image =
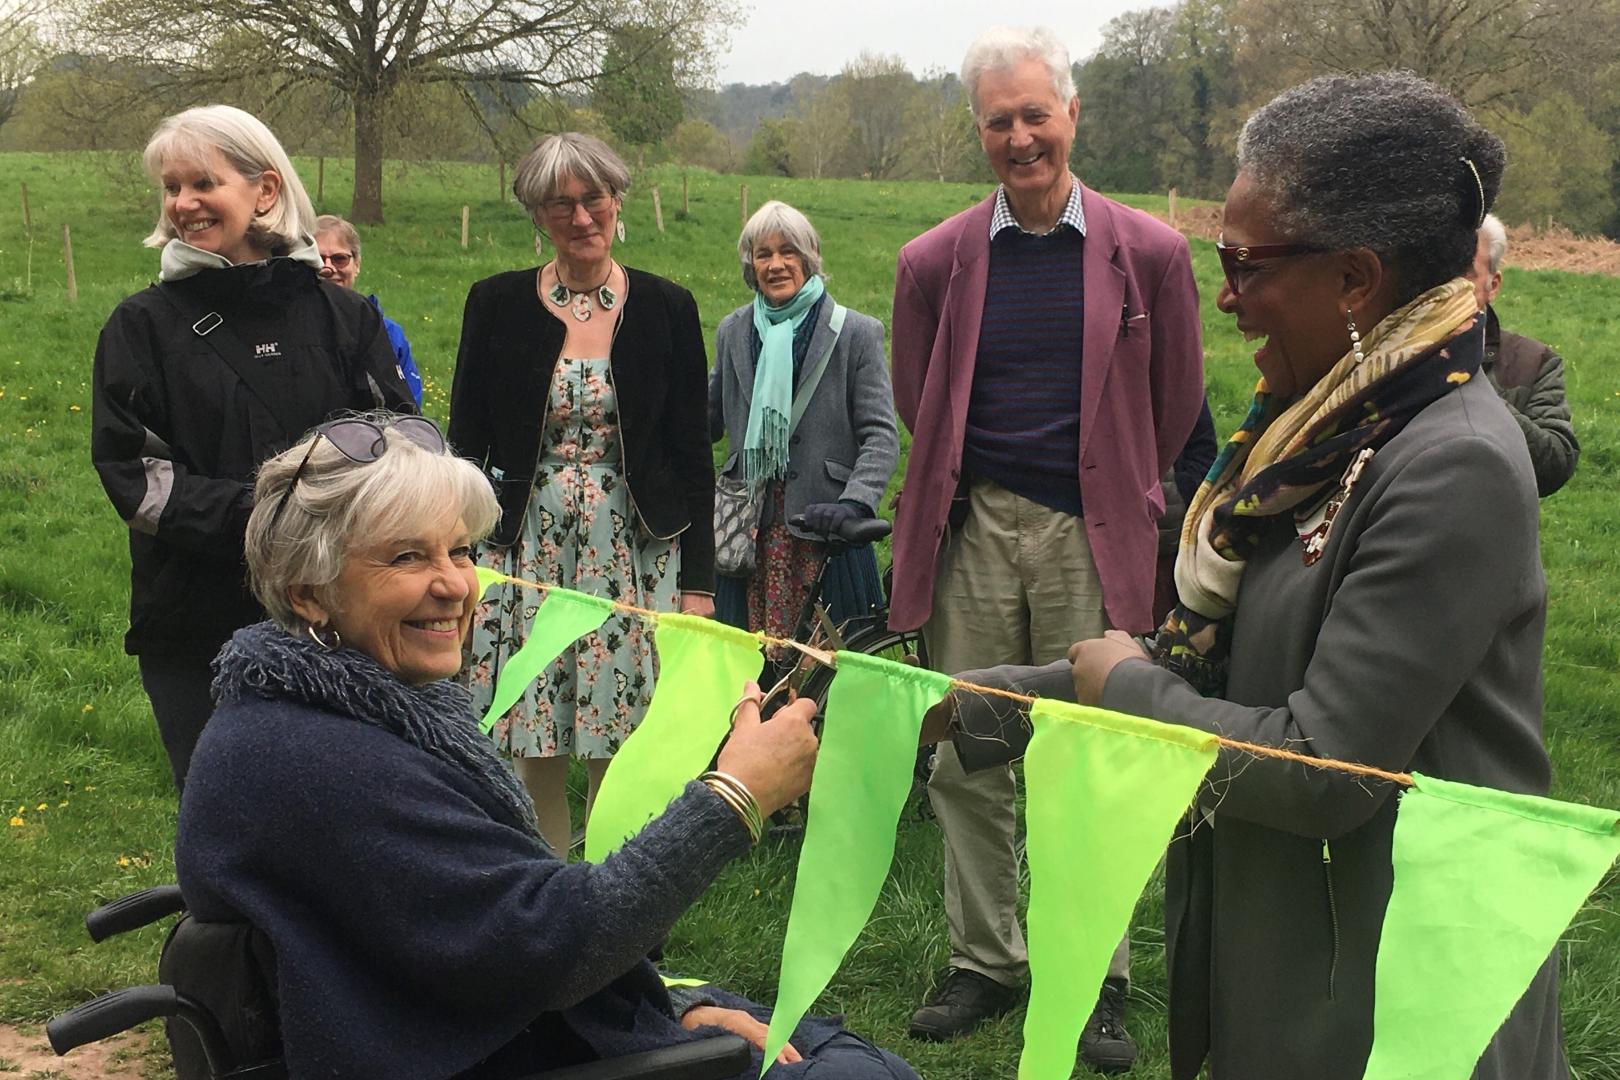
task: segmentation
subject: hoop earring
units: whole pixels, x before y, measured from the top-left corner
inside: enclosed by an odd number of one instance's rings
[[[1365,358],[1361,343],[1361,338],[1354,321],[1353,316],[1347,309],[1346,314],[1347,325],[1353,353],[1357,365],[1361,364]]]
[[[618,242],[623,243],[625,240],[625,225],[622,216],[617,219],[616,226],[616,237]]]
[[[306,626],[306,632],[310,639],[324,650],[329,651],[334,651],[342,646],[341,636],[335,628],[329,629],[330,641],[322,637],[321,629],[309,622]]]

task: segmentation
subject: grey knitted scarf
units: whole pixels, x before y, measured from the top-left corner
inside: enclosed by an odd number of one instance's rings
[[[383,729],[468,775],[491,795],[501,809],[500,820],[532,835],[539,835],[531,798],[479,728],[466,690],[446,679],[417,687],[402,682],[370,656],[350,648],[327,650],[268,621],[238,630],[214,661],[213,695],[217,704],[232,703],[250,695],[270,700],[290,700]]]

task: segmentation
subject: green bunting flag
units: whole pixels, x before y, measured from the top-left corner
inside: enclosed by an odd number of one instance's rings
[[[618,750],[603,779],[588,822],[585,853],[587,861],[600,862],[662,812],[684,787],[707,768],[717,748],[729,730],[731,709],[743,692],[744,682],[758,678],[764,664],[759,636],[696,615],[660,614],[654,634],[660,670],[654,698],[639,726]]]
[[[483,732],[490,733],[497,721],[522,695],[529,685],[574,642],[599,628],[614,610],[611,601],[569,590],[554,587],[545,594],[533,619],[530,634],[519,649],[508,658],[499,670],[490,707],[481,721]]]
[[[1076,1045],[1114,950],[1127,930],[1134,906],[1217,752],[1215,735],[1098,709],[1041,699],[1031,708],[1032,736],[1025,755],[1026,811],[1026,854],[1030,874],[1028,936],[1031,989],[1018,1074],[1021,1080],[1068,1080],[1075,1067]]]
[[[479,592],[479,600],[482,601],[491,586],[508,580],[507,576],[497,571],[480,565],[475,568]]]
[[[1606,870],[1620,853],[1620,812],[1470,786],[1413,774],[1415,787],[1402,796],[1393,837],[1394,888],[1385,916],[1376,969],[1373,1047],[1365,1080],[1467,1080],[1491,1040]]]
[[[764,1052],[764,1070],[770,1067],[798,1024],[830,980],[870,916],[892,863],[898,820],[911,785],[923,713],[945,695],[952,683],[945,675],[863,654],[838,652],[837,673],[830,688],[781,961],[779,988]]]

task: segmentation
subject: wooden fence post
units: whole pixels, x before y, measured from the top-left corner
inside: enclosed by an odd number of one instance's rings
[[[661,205],[661,195],[658,187],[654,185],[651,190],[656,226],[660,234],[664,233],[665,229]]]
[[[1168,192],[1168,220],[1171,227],[1176,227],[1178,214],[1177,208],[1178,194],[1178,189],[1175,187],[1171,187]]]
[[[746,183],[740,185],[740,215],[742,224],[746,224],[749,216],[749,208],[748,187]]]
[[[507,197],[506,166],[504,159],[499,162],[499,200],[504,203]]]
[[[689,178],[687,174],[683,172],[682,181],[682,209],[683,215],[690,215],[689,200]]]
[[[22,218],[25,229],[31,230],[31,217],[28,194],[28,190],[26,182],[21,182],[21,200]]]
[[[323,154],[318,159],[317,187],[316,200],[317,206],[324,202],[324,189],[325,159]]]
[[[71,244],[70,231],[68,224],[64,223],[63,231],[64,258],[66,270],[67,296],[70,301],[77,302],[78,294]]]
[[[460,245],[463,250],[468,248],[469,237],[470,207],[464,203],[462,208]]]

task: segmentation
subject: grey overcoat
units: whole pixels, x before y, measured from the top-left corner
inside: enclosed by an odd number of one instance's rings
[[[1278,521],[1244,574],[1238,603],[1226,700],[1202,698],[1177,676],[1141,660],[1119,663],[1105,682],[1103,707],[1302,752],[1524,793],[1545,794],[1551,772],[1542,737],[1541,653],[1547,593],[1539,556],[1537,495],[1523,434],[1483,377],[1432,403],[1373,457],[1337,516],[1321,560],[1307,567],[1293,520]],[[1223,751],[1198,798],[1196,829],[1183,822],[1167,856],[1166,912],[1173,1078],[1191,1080],[1207,1059],[1216,1080],[1360,1080],[1371,1047],[1375,958],[1393,878],[1390,856],[1397,801],[1389,784]],[[1569,1075],[1561,1045],[1556,964],[1549,959],[1481,1060],[1477,1080],[1561,1080]],[[1020,753],[1028,735],[1020,722],[975,699],[962,704],[959,725],[1011,744],[957,736],[968,768]],[[1067,663],[970,673],[972,681],[1074,699]]]
[[[853,500],[876,512],[898,461],[898,442],[891,382],[885,355],[883,325],[876,319],[849,309],[824,373],[791,439],[785,502],[789,520],[813,503]],[[755,373],[755,359],[752,343],[753,309],[750,303],[725,316],[716,333],[716,356],[709,387],[710,411],[728,436],[731,452],[722,471],[729,474],[738,467],[738,452],[745,439]],[[830,337],[834,303],[830,293],[821,305],[804,366],[806,375]],[[797,536],[811,537],[790,527]]]

